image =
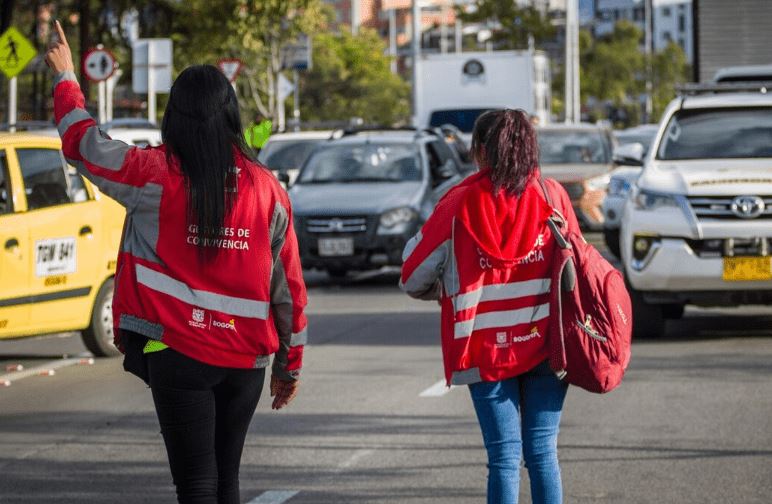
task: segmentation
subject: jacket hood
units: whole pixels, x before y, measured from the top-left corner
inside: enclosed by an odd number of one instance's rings
[[[456,216],[457,223],[472,237],[478,247],[491,261],[495,267],[511,267],[527,256],[534,248],[543,232],[547,220],[552,213],[552,209],[546,201],[538,181],[538,171],[520,196],[510,196],[504,190],[495,194],[487,170],[467,178],[463,199]]]

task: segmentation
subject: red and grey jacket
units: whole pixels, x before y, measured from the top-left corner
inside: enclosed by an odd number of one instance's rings
[[[273,373],[286,380],[296,379],[300,373],[304,345],[307,339],[306,294],[288,196],[268,170],[238,153],[233,171],[237,197],[218,235],[204,240],[204,247],[217,247],[217,254],[201,256],[198,231],[187,219],[187,194],[183,175],[177,162],[168,159],[164,147],[140,149],[105,137],[84,107],[85,100],[73,73],[63,72],[57,76],[54,85],[55,116],[66,159],[102,191],[125,207],[127,213],[118,260],[113,305],[116,343],[121,349],[120,330],[132,331],[162,342],[177,351],[202,362],[221,367],[245,368],[267,367],[274,353]]]
[[[439,203],[421,231],[406,245],[400,285],[411,296],[426,299],[439,292],[441,307],[441,336],[446,383],[458,385],[506,379],[526,372],[549,357],[545,340],[549,322],[552,255],[556,247],[546,220],[553,213],[539,187],[537,174],[518,198],[502,191],[495,195],[487,169],[469,177],[452,189]],[[556,181],[547,179],[546,184],[560,211],[564,213],[572,229],[579,229],[568,195]]]

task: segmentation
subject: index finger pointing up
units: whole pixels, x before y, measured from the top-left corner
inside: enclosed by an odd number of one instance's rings
[[[55,20],[55,25],[59,41],[65,45],[68,45],[68,43],[62,27],[59,21]]]

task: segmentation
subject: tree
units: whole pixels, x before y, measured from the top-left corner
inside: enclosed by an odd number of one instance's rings
[[[515,0],[476,0],[469,6],[460,5],[456,7],[458,17],[465,23],[486,23],[493,28],[491,40],[498,49],[525,49],[529,47],[529,41],[531,36],[537,46],[554,37],[555,30],[551,23],[539,10],[532,6],[521,7]]]
[[[639,98],[645,90],[645,57],[640,48],[643,32],[632,23],[627,21],[620,21],[609,36],[594,40],[586,30],[580,33],[581,90],[582,102],[587,103],[591,101],[600,102],[600,106],[593,111],[594,115],[605,117],[605,105],[611,105],[625,123],[638,123],[641,110]]]
[[[682,48],[672,41],[665,49],[653,55],[651,64],[653,91],[652,95],[653,109],[652,117],[654,121],[660,118],[669,102],[676,96],[675,87],[690,80],[691,69],[686,60],[686,56]]]
[[[386,46],[376,32],[368,29],[361,29],[356,36],[345,30],[339,34],[321,33],[314,38],[314,65],[312,70],[306,74],[301,86],[301,103],[304,119],[320,121],[339,120],[360,116],[366,123],[388,125],[408,118],[410,109],[409,98],[409,85],[400,77],[391,73],[389,57],[385,55]]]

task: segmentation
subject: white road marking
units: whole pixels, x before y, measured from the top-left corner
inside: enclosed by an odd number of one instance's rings
[[[251,500],[246,504],[281,504],[287,501],[299,493],[299,491],[287,490],[270,490],[272,491],[267,491]]]
[[[449,387],[446,386],[446,380],[442,379],[420,393],[418,397],[439,397],[443,396],[456,387],[452,385]]]
[[[372,454],[375,451],[371,449],[360,449],[353,454],[345,461],[338,465],[338,471],[341,471],[350,468],[356,464],[359,460]]]
[[[65,359],[59,359],[22,371],[7,373],[3,375],[0,375],[0,383],[6,382],[10,383],[16,381],[32,376],[40,375],[41,373],[45,374],[50,371],[78,364],[84,360],[81,358],[69,358]]]

